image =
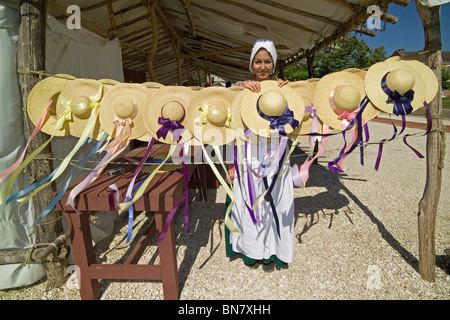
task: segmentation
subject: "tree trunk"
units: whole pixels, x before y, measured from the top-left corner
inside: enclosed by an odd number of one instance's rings
[[[435,227],[437,212],[441,189],[444,149],[443,136],[442,115],[441,66],[442,62],[441,55],[441,47],[442,49],[440,26],[440,6],[430,7],[423,6],[420,2],[416,0],[416,5],[424,26],[426,59],[426,65],[434,71],[439,83],[438,92],[434,100],[429,104],[432,118],[432,127],[430,132],[427,137],[427,160],[426,183],[422,199],[419,204],[418,219],[419,247],[419,272],[424,280],[435,282]]]
[[[31,90],[39,81],[41,77],[34,72],[45,71],[45,40],[46,18],[46,0],[40,0],[36,1],[30,0],[20,0],[20,20],[18,50],[18,57],[19,81],[21,89],[23,105],[26,110],[28,96]],[[36,230],[38,234],[39,243],[52,243],[63,231],[61,220],[61,214],[52,211],[37,225]],[[26,171],[31,183],[42,179],[48,176],[53,170],[53,166],[51,160],[36,159],[31,162]],[[53,262],[45,263],[47,278],[49,286],[61,286],[66,280],[65,260]],[[48,206],[52,199],[52,194],[55,190],[53,183],[52,186],[41,190],[38,196],[33,197],[33,203],[37,216]],[[41,132],[32,141],[27,151],[29,155],[47,140],[49,136]],[[25,135],[28,140],[34,128],[25,111],[24,114],[24,125]],[[42,155],[47,156],[51,155],[51,144],[43,151]]]

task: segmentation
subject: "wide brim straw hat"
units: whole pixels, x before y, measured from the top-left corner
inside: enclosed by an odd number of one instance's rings
[[[132,123],[130,127],[131,131],[128,141],[140,138],[147,133],[143,120],[143,116],[147,107],[146,104],[154,91],[150,90],[142,84],[134,83],[121,83],[108,90],[102,100],[100,111],[100,123],[101,127],[107,134],[113,138],[115,138],[116,133],[114,131],[114,122],[116,118],[125,119],[130,118]]]
[[[231,114],[231,108],[234,100],[238,93],[223,87],[208,87],[196,92],[195,93],[188,108],[187,121],[186,127],[193,133],[194,137],[191,142],[194,145],[200,145],[200,143],[219,146],[227,144],[234,140],[234,131],[229,125],[228,119]]]
[[[166,86],[162,84],[157,82],[146,82],[142,84],[148,88],[152,89],[153,88],[161,88]]]
[[[314,123],[314,118],[311,114],[311,112],[308,112],[307,107],[312,107],[313,103],[314,96],[314,92],[317,82],[301,80],[288,83],[288,86],[293,89],[301,95],[305,105],[305,110],[303,118],[300,124],[300,128],[296,129],[288,136],[293,139],[304,138],[309,138],[308,134],[311,133],[312,128]],[[315,132],[320,133],[322,132],[322,122],[318,118],[316,122],[317,126]]]
[[[40,81],[34,86],[29,95],[27,101],[27,113],[32,123],[36,126],[44,113],[46,107],[50,100],[52,100],[49,111],[49,115],[47,120],[41,128],[41,131],[49,135],[51,135],[54,129],[54,125],[57,119],[57,113],[56,108],[59,95],[62,90],[68,83],[76,78],[70,75],[64,74],[56,74]],[[65,136],[70,134],[65,130],[61,130],[56,132],[55,136]]]
[[[387,61],[400,61],[406,64],[417,72],[422,79],[423,79],[426,86],[426,102],[429,103],[435,98],[438,91],[439,85],[436,76],[432,70],[422,62],[415,60],[409,60],[403,59],[397,55],[386,60]]]
[[[350,72],[359,76],[360,76],[363,80],[367,71],[362,69],[356,68],[348,68],[341,71]]]
[[[241,106],[242,100],[248,89],[243,89],[245,90],[236,91],[240,93],[238,93],[233,102],[231,109],[232,118],[236,129],[236,135],[243,141],[247,140],[244,133],[247,128],[242,119],[241,114]]]
[[[394,71],[403,70],[414,77],[413,81],[414,83],[411,89],[414,91],[414,98],[410,103],[413,111],[418,109],[424,105],[427,94],[426,84],[418,72],[409,65],[401,61],[387,60],[385,61],[376,63],[369,68],[364,79],[366,93],[371,102],[380,110],[387,113],[392,114],[394,113],[394,102],[388,102],[388,96],[382,88],[382,80],[386,74]],[[405,77],[400,79],[400,81],[404,81]]]
[[[64,122],[64,130],[70,135],[76,137],[80,137],[84,131],[87,125],[91,115],[92,107],[95,103],[100,103],[103,96],[103,85],[100,81],[91,79],[76,79],[71,81],[64,87],[59,96],[56,108],[57,115],[58,117],[65,112],[67,105],[75,105],[83,103],[87,103],[90,107],[77,111],[72,112],[71,117]],[[98,118],[95,124],[88,136],[94,139],[97,139],[101,132]]]
[[[353,101],[354,105],[348,107],[351,109],[357,109],[366,95],[364,84],[364,80],[359,76],[353,73],[344,71],[336,72],[324,76],[316,85],[314,93],[314,102],[319,118],[330,127],[337,130],[344,130],[346,127],[346,122],[340,119],[340,115],[335,110],[331,104],[330,99],[332,94],[338,87],[347,85],[355,88],[359,94],[358,101]],[[366,123],[377,116],[380,112],[380,110],[376,109],[370,101],[365,108],[362,114],[363,121]],[[351,128],[355,129],[356,125]]]
[[[147,107],[143,116],[144,125],[148,133],[158,141],[168,144],[176,144],[180,142],[186,142],[192,139],[193,135],[186,127],[188,108],[192,97],[194,96],[195,92],[188,87],[178,86],[165,86],[157,90],[151,95],[150,100],[146,103]],[[176,121],[184,127],[182,132],[180,141],[174,141],[172,130],[167,130],[167,135],[158,137],[158,131],[163,127],[159,122],[159,117],[172,121]]]
[[[274,91],[280,93],[284,98],[289,108],[293,113],[294,119],[298,121],[299,125],[303,118],[304,114],[305,105],[301,95],[287,85],[280,87],[277,82],[279,81],[271,80],[260,81],[261,91],[256,93],[249,90],[245,90],[241,101],[241,117],[245,126],[257,135],[264,137],[271,138],[273,133],[278,131],[270,128],[270,121],[263,118],[258,112],[258,101],[261,96],[269,92]],[[286,134],[289,134],[293,132],[295,128],[292,128],[289,124],[285,124],[284,129]],[[268,108],[275,107],[275,100],[272,106],[267,105]],[[284,109],[285,106],[278,106]],[[269,100],[267,104],[271,104]]]

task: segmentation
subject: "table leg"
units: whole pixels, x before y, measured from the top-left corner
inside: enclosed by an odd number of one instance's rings
[[[98,279],[92,279],[89,274],[89,266],[95,263],[95,256],[93,248],[89,222],[89,213],[83,213],[80,215],[74,212],[68,212],[66,213],[71,239],[73,256],[75,264],[76,265],[79,279],[80,291],[81,298],[84,300],[96,300],[100,298],[100,292]]]
[[[176,254],[175,239],[174,221],[172,220],[165,236],[161,242],[158,245],[160,259],[162,283],[163,284],[164,300],[178,300],[179,296],[179,283]],[[155,212],[155,219],[157,232],[158,236],[161,232],[168,215],[168,212]]]

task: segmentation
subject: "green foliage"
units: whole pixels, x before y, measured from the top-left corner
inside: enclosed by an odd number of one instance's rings
[[[446,90],[450,89],[450,81],[449,83],[450,77],[450,71],[449,73],[446,69],[442,69],[442,90]]]
[[[359,39],[355,34],[349,34],[342,40],[337,42],[336,45],[341,49],[337,50],[332,50],[328,48],[325,48],[317,52],[315,58],[313,66],[313,77],[320,78],[327,74],[349,68],[367,68],[377,62],[385,60],[387,58],[384,46],[373,49],[371,49],[363,39]],[[294,66],[287,68],[283,71],[283,78],[292,81],[307,79],[308,75],[306,63],[301,63],[300,66]]]

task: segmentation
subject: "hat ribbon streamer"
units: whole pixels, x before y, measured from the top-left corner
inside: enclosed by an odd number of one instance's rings
[[[47,104],[43,115],[42,115],[30,137],[22,153],[16,162],[8,168],[2,172],[0,174],[0,183],[5,179],[11,174],[14,172],[14,171],[20,164],[24,158],[29,145],[38,133],[42,127],[45,122],[47,121],[49,114],[50,108],[53,102],[52,98]]]
[[[286,102],[286,107],[284,113],[280,116],[269,116],[263,113],[260,109],[259,104],[260,96],[257,101],[257,110],[259,115],[264,119],[270,122],[269,126],[270,128],[278,131],[280,135],[286,136],[284,125],[288,124],[293,128],[291,129],[296,129],[299,125],[299,121],[294,118],[294,112],[290,110],[288,105]]]
[[[41,190],[45,188],[59,177],[65,171],[69,164],[71,160],[80,148],[85,144],[86,140],[91,132],[95,126],[98,118],[100,105],[96,100],[95,102],[95,97],[92,97],[91,100],[92,101],[89,105],[89,109],[92,109],[91,114],[85,127],[76,145],[72,149],[70,153],[66,156],[58,167],[56,171],[49,181],[48,181],[34,189],[34,191],[29,195],[25,197],[16,200],[22,204],[23,204],[30,200],[33,196]]]
[[[412,108],[411,102],[414,98],[414,92],[412,89],[408,91],[402,95],[395,90],[393,91],[387,86],[386,79],[389,72],[382,77],[381,86],[383,90],[388,96],[387,102],[394,102],[393,114],[397,115],[405,115],[410,114],[413,110],[413,106]]]
[[[44,218],[48,213],[52,211],[58,202],[60,200],[67,190],[69,186],[70,182],[72,178],[78,171],[81,168],[93,157],[105,140],[108,134],[104,133],[102,137],[96,144],[87,157],[82,162],[79,167],[76,168],[68,178],[61,189],[58,193],[45,209],[43,211],[33,224],[32,228]],[[91,140],[90,138],[87,139]]]

